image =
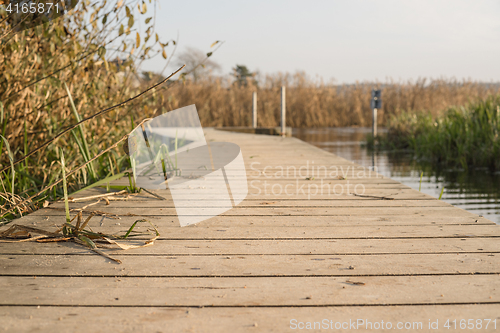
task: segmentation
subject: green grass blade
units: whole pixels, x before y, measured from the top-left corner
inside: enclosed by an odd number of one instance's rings
[[[93,241],[89,238],[81,234],[77,236],[83,241],[92,249],[97,249],[97,247]]]
[[[175,144],[175,164],[174,169],[177,170],[177,165],[178,163],[177,158],[178,142],[178,134],[176,129]]]
[[[109,168],[112,175],[114,175],[114,170],[113,163],[111,159],[111,157],[109,154],[107,157],[109,165]]]
[[[9,143],[6,138],[2,135],[0,135],[0,136],[2,139],[2,143],[5,143],[5,146],[8,154],[9,160],[11,167],[12,179],[11,186],[11,190],[12,196],[14,196],[15,180],[15,171],[13,161],[14,163],[14,157],[12,151],[11,151]]]
[[[423,171],[422,171],[420,176],[419,191],[421,191],[422,180],[423,176]]]
[[[6,131],[7,119],[4,114],[4,109],[3,104],[4,103],[0,102],[0,123],[4,124],[3,125],[2,131],[1,135],[4,136]],[[0,141],[0,153],[3,149],[3,148],[4,140]]]
[[[134,222],[127,232],[127,233],[121,238],[126,239],[133,230],[137,223],[140,222],[146,222],[150,224],[153,228],[155,231],[156,237],[159,237],[160,235],[159,231],[157,229],[150,221],[145,219],[141,219]]]
[[[24,125],[24,153],[25,157],[27,155],[29,151],[28,150],[28,137],[27,126],[27,122],[25,118]],[[26,170],[28,167],[28,159],[27,159],[24,161],[25,163]]]
[[[138,220],[136,221],[135,221],[123,237],[123,239],[126,239],[132,231],[138,222],[141,222],[145,220]]]
[[[144,220],[144,221],[149,223],[153,228],[155,231],[156,236],[159,237],[160,235],[160,234],[156,227],[148,220]]]
[[[84,148],[81,142],[81,141],[76,134],[75,131],[71,131],[71,133],[73,136],[81,153],[83,157],[84,155],[84,159],[87,163],[88,159],[84,151]],[[84,179],[84,183],[87,184],[87,174],[85,171],[85,169],[82,169],[82,174]],[[89,166],[87,166],[87,171],[88,169],[90,173],[91,172],[89,168],[91,167]]]
[[[73,194],[74,194],[93,188],[99,186],[105,185],[110,182],[114,180],[119,179],[125,176],[127,174],[125,173],[121,173],[103,179],[93,184],[83,188],[77,191],[72,193]]]
[[[64,201],[65,202],[66,222],[70,224],[70,217],[69,208],[68,197],[67,184],[66,179],[65,162],[63,150],[62,149],[60,150],[61,158],[62,173],[63,181]]]
[[[175,169],[175,167],[170,156],[170,154],[168,148],[165,144],[162,144],[160,148],[161,153],[162,151],[163,157],[163,158],[167,157],[168,163],[174,171]]]
[[[76,141],[86,162],[90,161],[91,155],[90,150],[86,140],[85,135],[83,124],[79,124],[78,128],[81,138],[81,142]],[[81,122],[81,117],[76,109],[73,99],[68,87],[64,82],[64,86],[68,95],[71,107],[77,121],[77,122]],[[96,179],[96,173],[92,163],[88,164],[88,169],[90,174],[93,179]],[[76,135],[74,135],[74,136],[76,140]]]
[[[127,175],[129,180],[129,185],[131,186],[127,187],[127,188],[130,193],[136,193],[140,192],[140,189],[137,189],[134,175],[132,173],[132,177],[130,172],[127,172],[126,175]]]
[[[79,234],[78,237],[78,238],[90,247],[93,251],[109,259],[121,264],[122,262],[119,260],[114,258],[109,255],[98,249],[95,243],[89,238],[83,235]]]
[[[441,199],[444,192],[444,185],[439,196],[438,200],[442,200]]]

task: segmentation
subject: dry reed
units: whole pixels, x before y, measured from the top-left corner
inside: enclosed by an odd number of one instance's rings
[[[371,89],[377,87],[382,89],[383,109],[379,111],[378,124],[384,126],[392,115],[397,115],[405,111],[409,112],[426,111],[436,116],[442,111],[452,106],[461,106],[478,99],[483,99],[490,95],[500,92],[500,85],[488,85],[471,81],[460,81],[453,79],[444,79],[436,80],[422,79],[400,83],[390,82],[382,84],[366,82],[349,85],[336,85],[313,81],[300,72],[293,75],[289,74],[268,75],[260,79],[258,86],[249,81],[247,85],[234,84],[232,78],[207,78],[195,82],[187,80],[181,85],[172,86],[165,94],[163,110],[167,111],[191,104],[196,104],[203,126],[219,127],[224,126],[251,126],[252,91],[258,91],[258,125],[265,127],[278,126],[280,119],[280,86],[287,85],[287,125],[294,127],[339,127],[352,126],[365,127],[371,125],[371,111],[370,107]]]

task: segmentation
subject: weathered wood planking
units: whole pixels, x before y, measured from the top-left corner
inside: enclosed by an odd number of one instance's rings
[[[247,199],[234,209],[193,226],[180,228],[169,190],[155,192],[168,200],[160,200],[146,193],[132,195],[125,201],[111,200],[109,205],[95,198],[69,204],[74,213],[85,205],[84,216],[95,210],[101,212],[89,222],[95,232],[123,234],[134,221],[145,217],[158,227],[162,235],[153,246],[125,251],[113,249],[103,250],[124,262],[119,265],[74,243],[0,243],[0,328],[9,331],[89,331],[230,332],[247,331],[280,332],[291,330],[291,319],[301,322],[342,322],[361,319],[374,322],[422,322],[422,331],[428,330],[429,321],[440,321],[440,331],[459,332],[442,328],[445,320],[491,318],[500,327],[500,234],[498,226],[487,219],[454,207],[344,159],[295,139],[207,130],[208,141],[233,141],[242,147],[250,187]],[[63,203],[56,203],[14,222],[54,231],[64,220]],[[332,186],[363,185],[365,197],[351,193],[310,193],[325,184]],[[303,189],[290,195],[269,190],[289,183]],[[106,193],[105,188],[94,188],[71,196],[77,199]],[[217,200],[215,196],[203,206],[208,215]],[[339,174],[322,174],[318,173],[318,165]],[[120,179],[110,186],[128,186],[128,179]],[[492,324],[482,332],[496,332]],[[132,241],[138,244],[148,238],[144,236]],[[288,170],[288,175],[275,174],[281,169]],[[137,230],[146,230],[148,225],[138,225]]]
[[[360,200],[375,200],[377,199],[369,196],[388,197],[392,198],[395,200],[405,200],[409,199],[414,200],[435,200],[435,198],[427,194],[421,192],[417,192],[412,189],[406,188],[394,190],[377,187],[375,189],[367,188],[365,193],[366,197],[343,194],[339,195],[331,196],[325,194],[323,195],[318,195],[314,197],[314,201],[326,200],[332,202],[338,200],[349,200],[353,199]],[[73,198],[81,198],[93,195],[98,195],[107,193],[104,188],[93,188],[70,196]],[[150,201],[154,198],[146,193],[141,193],[139,194],[134,194],[133,198],[134,198],[133,202],[140,201]],[[287,200],[303,200],[308,196],[300,193],[298,195],[288,196],[280,196],[280,200],[284,201]],[[242,204],[244,203],[264,200],[266,196],[263,194],[259,195],[255,194],[246,198]],[[160,194],[167,199],[171,199],[170,193],[166,190],[164,194],[158,191],[154,193]],[[274,197],[278,197],[280,195],[273,195]]]
[[[86,307],[64,306],[4,306],[0,317],[1,325],[8,331],[19,331],[20,326],[26,331],[69,332],[100,332],[104,330],[116,332],[198,332],[206,333],[221,332],[284,332],[291,331],[291,321],[306,323],[321,322],[325,319],[333,324],[333,329],[327,329],[323,331],[335,331],[335,324],[349,326],[349,321],[363,320],[367,323],[373,324],[382,320],[396,326],[398,322],[409,323],[415,332],[421,325],[423,333],[428,329],[429,321],[435,322],[438,318],[441,329],[446,321],[441,318],[461,320],[465,314],[471,318],[498,318],[498,310],[495,306],[479,304],[469,305],[450,305],[375,306],[365,305],[361,306],[261,307],[176,307],[168,306],[146,307],[134,307],[132,312],[130,307],[104,307],[90,306]],[[496,330],[490,322],[489,328],[482,328],[479,332],[498,332],[498,322]],[[360,332],[366,331],[364,324],[356,329]],[[394,332],[394,329],[388,330],[380,329],[376,332]],[[460,332],[460,330],[451,329],[446,332]],[[350,329],[338,329],[340,333]],[[83,327],[75,324],[84,323]]]
[[[481,238],[486,244],[489,238],[495,243],[495,237],[500,237],[500,229],[496,226],[485,225],[477,226],[473,225],[465,226],[436,226],[432,227],[422,226],[416,226],[409,230],[407,226],[361,226],[353,227],[347,226],[319,227],[311,225],[304,220],[301,225],[286,227],[261,226],[257,231],[255,226],[250,224],[246,227],[227,224],[226,226],[215,229],[211,226],[199,226],[186,231],[170,223],[166,226],[160,222],[153,221],[162,235],[158,239],[229,239],[311,239],[324,240],[335,239],[398,239],[421,238]],[[120,235],[125,233],[129,224],[122,222],[99,226],[94,223],[90,226],[96,232],[110,232],[116,235]],[[141,227],[136,227],[138,231],[145,231],[149,225],[145,224]],[[57,231],[57,226],[43,228],[46,230]],[[35,225],[40,228],[40,223]]]
[[[138,303],[145,306],[253,306],[309,306],[313,304],[322,306],[343,305],[385,305],[471,303],[500,303],[500,279],[495,275],[480,275],[475,278],[475,283],[471,285],[469,276],[387,276],[327,277],[245,277],[229,279],[213,277],[199,278],[186,277],[182,278],[173,278],[103,277],[99,278],[85,277],[74,277],[66,279],[55,279],[51,277],[6,277],[2,278],[3,296],[0,305],[64,305],[109,306],[133,306]],[[461,293],[455,293],[455,288],[461,288]],[[97,291],[98,295],[92,297],[92,293]]]
[[[178,239],[168,239],[164,237],[156,242],[154,247],[147,247],[125,251],[107,250],[103,248],[103,252],[117,253],[121,255],[142,255],[146,254],[167,256],[188,255],[288,255],[362,255],[385,254],[442,254],[481,253],[495,256],[500,250],[498,246],[498,238],[408,238],[392,239],[388,238],[370,239],[283,239],[278,238],[261,240],[254,238],[248,239],[242,238],[238,240],[227,238],[221,233],[220,238],[203,240],[190,238]],[[62,243],[55,245],[39,244],[35,247],[28,243],[12,245],[12,243],[0,243],[3,264],[13,254],[59,254],[88,253],[85,248],[69,243]],[[144,240],[139,240],[135,243],[144,243]]]
[[[63,278],[69,275],[74,276],[112,277],[116,276],[153,277],[269,277],[284,276],[288,277],[347,276],[399,276],[438,275],[443,276],[479,274],[486,274],[497,281],[500,273],[500,252],[483,254],[476,253],[428,254],[343,255],[336,254],[324,255],[257,255],[231,254],[199,256],[189,255],[180,256],[150,252],[145,255],[135,255],[119,253],[112,253],[113,257],[121,260],[124,264],[119,266],[103,261],[95,253],[92,258],[85,254],[75,255],[56,254],[44,255],[13,255],[3,256],[0,260],[0,267],[16,276],[55,276]],[[10,290],[14,286],[7,284],[2,287]],[[194,245],[184,250],[194,249],[198,248]]]
[[[328,207],[307,207],[297,208],[293,207],[287,208],[276,208],[262,207],[262,209],[244,208],[246,207],[232,209],[219,216],[252,216],[259,218],[262,216],[322,216],[326,217],[345,216],[362,216],[370,214],[378,215],[381,214],[406,216],[411,215],[432,216],[434,213],[453,214],[456,208],[450,205],[439,205],[432,207],[420,205],[416,207],[386,206],[352,207],[340,207],[336,208]],[[177,214],[174,208],[161,208],[155,209],[155,207],[127,208],[129,209],[109,206],[101,210],[111,216],[140,216],[175,217]],[[52,209],[40,209],[32,214],[36,216],[65,216],[64,210]],[[202,207],[204,214],[198,214],[194,212],[191,214],[186,214],[186,216],[195,215],[206,215],[209,219],[217,210],[210,207],[206,208]],[[89,215],[94,209],[91,208],[84,212]]]

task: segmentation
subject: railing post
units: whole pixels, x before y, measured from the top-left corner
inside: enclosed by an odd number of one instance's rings
[[[382,101],[381,90],[377,89],[372,89],[372,97],[371,101],[372,115],[372,137],[374,141],[374,145],[375,144],[375,140],[377,136],[377,111],[382,108]]]
[[[253,92],[252,101],[252,126],[253,128],[257,128],[257,92]]]
[[[285,86],[282,86],[281,91],[281,136],[286,136],[286,90]]]

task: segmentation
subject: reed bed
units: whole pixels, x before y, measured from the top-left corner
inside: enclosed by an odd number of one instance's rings
[[[234,83],[234,78],[219,78],[211,77],[196,81],[186,80],[183,85],[174,86],[166,92],[162,109],[167,111],[191,104],[196,104],[203,126],[219,127],[226,126],[251,126],[252,92],[258,91],[258,125],[265,127],[278,126],[280,121],[280,89],[282,85],[287,86],[287,125],[294,127],[342,127],[351,126],[364,127],[371,126],[371,114],[370,101],[372,88],[382,89],[383,109],[379,111],[378,124],[384,126],[391,117],[406,112],[414,113],[424,111],[429,112],[435,117],[441,114],[442,110],[452,106],[459,106],[500,92],[500,85],[490,85],[471,81],[422,79],[398,83],[390,81],[384,84],[375,82],[362,82],[350,85],[338,85],[310,79],[304,73],[280,74],[257,77],[258,85],[251,81],[244,85]]]
[[[388,124],[388,132],[378,139],[380,146],[387,149],[407,149],[413,152],[417,158],[423,162],[429,162],[433,165],[443,166],[449,168],[468,170],[473,170],[479,168],[486,168],[492,171],[500,171],[500,95],[493,96],[458,107],[454,106],[444,110],[441,116],[435,117],[429,112],[425,113],[413,113],[405,112],[391,118]]]

